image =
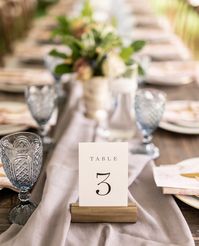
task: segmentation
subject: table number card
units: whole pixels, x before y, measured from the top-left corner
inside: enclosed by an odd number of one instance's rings
[[[128,143],[104,143],[100,142],[98,143],[79,143],[79,206],[128,206]]]

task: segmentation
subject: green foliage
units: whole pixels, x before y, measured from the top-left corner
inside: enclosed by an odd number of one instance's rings
[[[145,74],[145,71],[143,67],[138,63],[138,74],[142,76],[146,75]]]
[[[132,46],[127,46],[129,47],[124,47],[121,49],[120,56],[124,61],[126,63],[130,65],[129,62],[130,64],[130,60],[133,54],[134,50]]]
[[[64,64],[58,65],[55,71],[56,74],[60,75],[65,73],[69,73],[74,70],[77,71],[78,69],[88,74],[97,75],[103,75],[103,64],[109,53],[114,52],[120,57],[127,66],[133,64],[132,56],[136,52],[142,49],[145,44],[145,42],[141,40],[135,41],[128,46],[123,46],[122,38],[118,35],[113,27],[105,24],[96,23],[93,19],[93,11],[90,4],[90,0],[85,0],[85,3],[81,12],[80,16],[72,19],[68,19],[67,17],[63,16],[58,17],[58,24],[57,28],[53,31],[53,35],[58,36],[63,44],[70,48],[72,54],[68,55],[63,53],[56,50],[51,50],[50,55],[66,60]],[[131,71],[127,71],[127,75]]]
[[[93,18],[93,9],[92,8],[89,0],[85,0],[85,2],[83,8],[81,12],[81,16],[83,17],[87,17],[91,19]]]
[[[61,75],[69,73],[73,72],[72,71],[72,66],[64,63],[62,64],[60,64],[56,66],[55,70],[55,74],[57,75]]]
[[[59,16],[58,18],[57,16],[57,21],[58,23],[57,28],[54,29],[52,33],[54,37],[55,36],[60,35],[62,36],[63,35],[67,35],[71,33],[70,26],[71,25],[69,19],[65,16]]]
[[[48,54],[54,57],[65,59],[67,58],[67,55],[63,53],[58,51],[55,49],[54,49]]]
[[[134,52],[138,52],[139,51],[145,46],[146,42],[142,40],[138,40],[134,41],[131,45],[131,47],[132,47]]]

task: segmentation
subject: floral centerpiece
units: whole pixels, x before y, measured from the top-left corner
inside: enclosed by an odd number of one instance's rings
[[[65,17],[59,17],[59,24],[56,30],[54,30],[54,35],[59,35],[62,41],[62,44],[66,45],[71,50],[66,54],[54,49],[50,52],[50,56],[58,57],[63,59],[63,63],[58,65],[55,69],[55,73],[58,75],[62,75],[68,73],[75,73],[78,80],[82,82],[84,90],[84,99],[86,111],[86,115],[91,118],[98,118],[97,114],[101,112],[105,109],[108,96],[108,79],[122,75],[126,76],[130,76],[131,72],[131,66],[134,62],[132,58],[133,53],[141,49],[145,45],[144,41],[136,41],[127,46],[124,45],[121,38],[117,33],[116,29],[111,26],[95,22],[92,17],[92,10],[87,0],[86,2],[80,16],[72,19],[68,19]]]

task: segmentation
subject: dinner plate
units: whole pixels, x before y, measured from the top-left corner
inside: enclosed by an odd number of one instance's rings
[[[199,209],[199,198],[195,196],[187,196],[179,195],[175,195],[175,197],[176,197],[183,202],[188,205],[197,209]]]
[[[195,196],[189,196],[179,195],[175,195],[175,197],[176,197],[180,200],[188,205],[193,207],[197,209],[199,209],[199,198]],[[190,164],[191,162],[194,163],[199,163],[199,158],[190,158],[192,159],[188,159],[181,162],[176,165],[182,165],[182,166]]]
[[[177,133],[186,134],[194,135],[198,135],[199,133],[199,128],[194,127],[194,128],[185,127],[173,124],[169,122],[163,121],[161,121],[159,125],[160,128],[165,130]]]

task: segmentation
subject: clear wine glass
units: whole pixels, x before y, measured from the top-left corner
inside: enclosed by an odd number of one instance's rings
[[[56,94],[55,89],[53,85],[39,85],[37,86],[28,86],[26,89],[25,94],[27,103],[31,113],[33,117],[39,125],[40,126],[39,130],[39,134],[42,138],[43,143],[45,149],[53,143],[53,139],[48,136],[48,132],[46,128],[46,126],[52,115],[56,106]]]
[[[130,150],[134,153],[147,154],[151,156],[154,159],[159,157],[159,150],[152,142],[152,134],[158,126],[162,116],[165,108],[166,96],[164,92],[154,89],[139,89],[136,94],[135,99],[135,110],[136,120],[138,127],[142,133],[143,137],[142,144],[137,146],[134,149]]]
[[[100,122],[97,132],[99,136],[107,139],[110,141],[125,141],[130,139],[134,136],[135,132],[136,125],[135,118],[131,110],[131,106],[134,102],[135,95],[137,88],[137,64],[133,64],[133,65],[129,67],[129,76],[121,75],[115,78],[109,79],[109,99],[108,103],[107,112],[108,117],[104,122]]]
[[[18,198],[19,196],[20,204],[15,207],[10,211],[9,218],[10,222],[21,225],[24,225],[28,219],[35,209],[36,205],[30,200],[30,195],[29,191],[37,180],[40,173],[41,168],[42,164],[43,150],[41,138],[37,135],[33,133],[25,132],[21,132],[9,135],[2,138],[0,142],[1,154],[1,160],[3,164],[3,167],[8,178],[15,188],[16,187],[19,191]]]

